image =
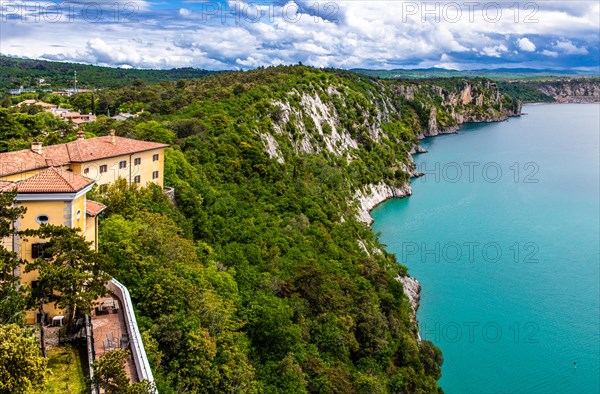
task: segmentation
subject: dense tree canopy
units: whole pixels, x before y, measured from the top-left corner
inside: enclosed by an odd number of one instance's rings
[[[91,243],[85,241],[79,233],[79,229],[46,224],[35,230],[26,230],[21,233],[26,236],[35,236],[45,240],[44,256],[26,263],[25,272],[38,271],[38,288],[42,291],[36,291],[32,294],[37,301],[33,304],[44,303],[46,298],[51,294],[56,305],[61,308],[71,311],[70,317],[72,319],[78,308],[88,312],[92,306],[94,301],[106,292],[104,285],[110,278],[106,273],[106,259],[90,248]]]
[[[31,332],[23,328],[16,324],[0,324],[0,393],[5,394],[11,394],[30,393],[35,389],[40,389],[44,386],[47,370],[47,361],[42,355]]]
[[[92,380],[93,384],[98,386],[107,394],[151,394],[155,393],[153,385],[146,380],[132,383],[125,369],[127,358],[131,356],[127,350],[120,349],[106,352],[101,355],[92,365],[94,372],[94,376]]]
[[[109,92],[111,113],[123,106],[137,105],[146,111],[138,118],[93,129],[95,133],[104,133],[114,126],[121,135],[175,143],[166,153],[165,182],[176,189],[177,207],[175,211],[159,190],[136,190],[123,183],[100,189],[94,197],[110,206],[101,222],[100,248],[113,262],[109,272],[130,288],[161,392],[437,392],[441,355],[432,344],[418,344],[407,301],[395,277],[406,270],[385,252],[366,253],[356,240],[371,248],[380,246],[369,228],[354,220],[355,210],[347,204],[357,186],[382,180],[401,186],[409,177],[397,165],[406,162],[407,154],[424,124],[419,105],[398,99],[393,105],[404,109],[405,116],[394,115],[381,125],[389,139],[379,144],[370,137],[368,114],[376,116],[379,100],[388,100],[378,89],[387,90],[365,78],[295,67],[219,76],[180,84],[145,85]],[[338,111],[340,123],[323,127],[323,133],[332,133],[332,127],[347,129],[362,144],[351,159],[331,154],[305,154],[297,151],[293,142],[273,134],[273,123],[282,122],[284,115],[272,101],[290,98],[290,90],[319,95],[331,85],[343,93],[329,103]],[[268,157],[257,131],[272,133],[279,144],[284,164]],[[307,118],[287,123],[290,128],[304,127],[319,142],[315,124]]]
[[[75,70],[78,76],[78,88],[105,88],[129,85],[137,81],[156,82],[163,80],[177,81],[183,78],[199,78],[216,72],[189,68],[183,68],[167,70],[150,70],[104,67],[74,63],[57,62],[0,56],[0,91],[7,89],[17,89],[21,86],[28,88],[39,88],[59,90],[73,87],[74,75]],[[49,85],[40,86],[39,80],[44,78],[44,83]]]
[[[310,393],[436,393],[442,358],[438,348],[418,339],[409,303],[396,277],[407,272],[381,245],[369,227],[356,219],[355,192],[365,185],[382,182],[399,187],[407,184],[411,162],[408,153],[432,120],[442,127],[456,127],[456,113],[481,120],[501,115],[518,104],[508,96],[501,96],[487,80],[383,81],[340,71],[325,71],[297,66],[216,75],[198,80],[144,84],[97,92],[97,112],[142,111],[138,117],[121,122],[104,117],[83,126],[87,137],[106,134],[113,127],[118,135],[171,143],[166,152],[165,182],[176,190],[176,202],[173,206],[159,187],[138,189],[123,182],[95,189],[89,197],[107,204],[100,225],[100,250],[106,262],[105,271],[129,287],[160,393],[231,392]],[[467,86],[479,100],[467,103],[455,99]],[[39,133],[66,141],[75,137],[71,131]],[[5,109],[6,121],[16,121],[24,113]]]
[[[0,243],[0,324],[15,323],[22,323],[25,314],[24,312],[29,293],[27,288],[20,285],[20,280],[14,273],[21,263],[16,253],[6,249],[4,245]],[[13,205],[15,194],[12,192],[0,193],[0,239],[5,239],[13,235],[15,231],[13,224],[19,218],[27,211],[24,207],[17,207]]]

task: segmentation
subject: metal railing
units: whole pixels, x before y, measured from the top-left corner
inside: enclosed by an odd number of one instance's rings
[[[125,322],[130,340],[130,345],[132,357],[135,365],[139,381],[146,380],[154,385],[154,379],[147,357],[140,333],[138,327],[129,292],[126,287],[115,279],[111,279],[106,285],[107,289],[120,298],[123,304],[122,310],[124,315]],[[158,393],[155,389],[155,393]]]

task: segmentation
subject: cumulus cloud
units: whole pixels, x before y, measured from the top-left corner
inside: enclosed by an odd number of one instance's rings
[[[180,8],[179,11],[179,15],[183,17],[187,17],[191,15],[192,15],[192,11],[186,8]]]
[[[552,47],[555,49],[565,54],[570,55],[583,55],[588,54],[588,50],[586,48],[582,47],[578,47],[575,45],[570,41],[566,40],[567,41],[559,41]]]
[[[524,23],[522,19],[530,14],[521,12],[518,24],[508,3],[498,3],[503,7],[500,20],[492,22],[479,5],[471,15],[465,7],[461,17],[450,22],[437,3],[428,3],[429,10],[438,10],[438,15],[425,15],[425,3],[420,3],[410,13],[406,2],[365,2],[316,3],[306,0],[272,2],[258,6],[251,2],[231,1],[227,4],[187,0],[154,6],[151,2],[136,2],[139,6],[131,20],[104,20],[98,23],[90,23],[79,16],[65,23],[25,23],[11,19],[3,24],[1,52],[5,54],[85,62],[96,64],[148,68],[195,67],[216,69],[249,68],[263,65],[303,63],[321,67],[357,67],[380,68],[445,66],[458,68],[521,63],[540,58],[558,62],[565,58],[557,54],[573,55],[593,53],[598,48],[597,33],[599,26],[600,8],[592,2],[577,2],[567,5],[539,3],[539,8],[534,16],[539,23]],[[588,57],[598,62],[596,55]],[[537,53],[537,46],[544,50]]]
[[[558,57],[558,53],[557,52],[545,49],[541,52],[542,55],[555,58]]]
[[[481,53],[486,56],[495,57],[499,57],[501,56],[503,52],[507,52],[509,50],[508,49],[505,45],[501,44],[502,45],[484,47]]]
[[[528,38],[524,37],[519,39],[516,42],[517,46],[522,50],[528,52],[533,52],[537,49],[536,48],[535,44],[531,42]]]
[[[102,38],[93,38],[87,42],[86,48],[88,54],[94,57],[99,63],[108,64],[112,64],[121,66],[128,65],[133,65],[141,63],[143,59],[139,51],[132,47],[126,46],[108,44]]]

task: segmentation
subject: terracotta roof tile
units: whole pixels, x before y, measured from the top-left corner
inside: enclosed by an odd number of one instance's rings
[[[41,155],[29,149],[19,151],[0,153],[0,176],[4,176],[52,166],[59,166],[69,164],[68,152],[65,146],[56,145],[54,146],[44,147],[44,153]]]
[[[61,113],[61,116],[64,117],[75,117],[77,118],[83,116],[78,112],[71,111],[67,112]]]
[[[90,216],[96,216],[106,209],[107,207],[103,204],[91,200],[87,200],[86,205],[86,214]]]
[[[16,188],[16,184],[15,182],[5,181],[0,181],[0,192],[6,192],[14,190]]]
[[[17,183],[17,189],[18,193],[71,193],[79,191],[96,182],[89,178],[67,171],[60,170],[56,168],[51,167],[27,179]]]
[[[78,140],[66,144],[68,148],[72,162],[85,162],[139,152],[161,148],[168,147],[168,145],[160,143],[143,141],[120,137],[115,137],[115,144],[111,143],[111,136],[104,136],[90,139]]]
[[[93,138],[74,141],[64,144],[43,147],[41,155],[29,149],[10,152],[0,153],[0,177],[38,169],[68,165],[73,162],[80,163],[156,149],[169,146],[161,143],[142,141],[120,137],[115,137],[115,144],[111,144],[111,136]]]

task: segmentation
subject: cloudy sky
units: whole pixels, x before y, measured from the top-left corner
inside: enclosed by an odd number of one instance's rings
[[[0,53],[4,55],[124,67],[149,68],[192,67],[210,69],[245,69],[269,65],[302,63],[318,67],[363,68],[379,69],[441,67],[459,69],[518,67],[600,70],[600,1],[588,1],[489,2],[483,1],[322,1],[318,0],[250,1],[223,1],[193,0],[165,1],[10,1],[0,0]]]

